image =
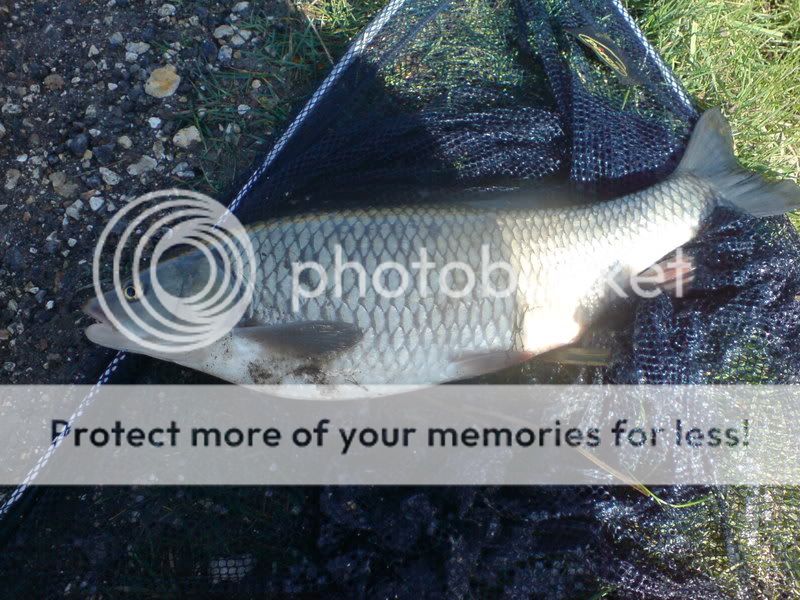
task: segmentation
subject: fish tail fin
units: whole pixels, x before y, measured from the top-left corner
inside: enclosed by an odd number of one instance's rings
[[[740,165],[734,155],[732,134],[728,122],[719,109],[715,108],[705,112],[697,122],[684,155],[675,173],[691,173],[710,182],[724,199],[737,208],[757,217],[773,216],[800,209],[800,188],[792,181],[771,182],[759,175],[748,171]]]

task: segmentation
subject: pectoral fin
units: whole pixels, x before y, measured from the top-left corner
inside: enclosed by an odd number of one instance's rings
[[[234,336],[258,343],[264,347],[265,352],[271,352],[306,358],[347,350],[359,342],[363,336],[363,331],[354,324],[338,321],[305,321],[275,325],[266,325],[239,327],[233,330]]]

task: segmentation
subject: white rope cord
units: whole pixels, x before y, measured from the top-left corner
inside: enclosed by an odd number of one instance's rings
[[[391,0],[376,16],[351,45],[345,54],[335,66],[282,135],[262,162],[232,200],[228,208],[230,212],[234,212],[242,200],[274,161],[300,126],[338,80],[341,75],[362,53],[375,37],[404,4],[406,0]],[[4,517],[19,500],[47,463],[55,451],[65,438],[70,427],[90,406],[101,386],[107,383],[127,355],[120,351],[114,358],[68,420],[69,424],[52,442],[45,453],[41,455],[24,479],[4,501],[0,507],[0,520]]]
[[[5,500],[0,507],[0,518],[4,517],[36,478],[41,470],[51,458],[57,448],[66,437],[66,427],[38,459],[33,467],[26,475],[24,479]],[[119,352],[111,362],[83,400],[79,404],[77,408],[68,419],[70,426],[80,417],[91,404],[101,385],[106,384],[125,356],[125,352]]]

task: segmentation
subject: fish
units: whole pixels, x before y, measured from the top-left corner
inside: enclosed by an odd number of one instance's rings
[[[255,251],[253,297],[244,315],[227,333],[208,346],[183,353],[159,353],[134,342],[113,325],[96,297],[88,302],[84,311],[98,321],[85,329],[88,339],[105,347],[153,356],[241,385],[278,385],[291,396],[294,383],[314,397],[346,397],[368,395],[379,386],[428,386],[475,377],[517,365],[537,355],[573,345],[622,292],[631,292],[634,276],[652,273],[655,266],[694,238],[715,208],[726,207],[759,217],[778,215],[800,208],[800,189],[791,181],[771,182],[741,167],[734,156],[731,128],[720,110],[711,109],[699,117],[679,165],[669,177],[641,191],[591,204],[538,208],[535,196],[525,205],[499,202],[412,204],[335,210],[277,218],[248,226],[247,233]],[[161,262],[155,272],[178,295],[194,294],[207,280],[207,269],[196,250]],[[108,292],[107,309],[126,326],[134,327],[120,305],[123,301],[147,319],[134,292],[121,299]],[[138,288],[145,297],[153,295],[146,272]],[[680,278],[673,266],[664,279],[671,288]],[[422,257],[429,267],[422,273]]]

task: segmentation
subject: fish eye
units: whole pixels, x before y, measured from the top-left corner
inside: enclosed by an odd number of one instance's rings
[[[137,291],[133,285],[129,285],[124,288],[123,292],[126,299],[130,301],[136,300],[138,297]]]

